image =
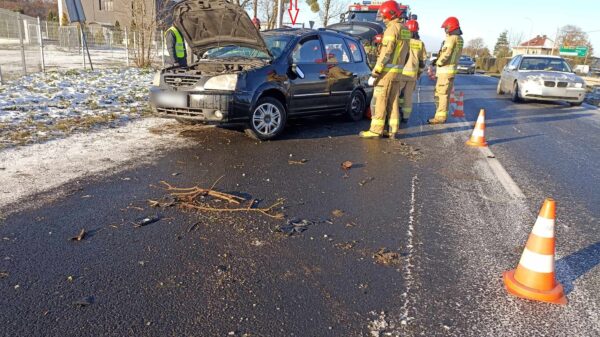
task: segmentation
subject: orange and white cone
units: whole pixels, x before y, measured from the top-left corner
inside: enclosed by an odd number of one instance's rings
[[[453,87],[451,91],[450,98],[450,104],[449,108],[454,111],[456,111],[455,110],[457,106],[456,101],[456,97],[454,87]]]
[[[557,282],[555,276],[555,236],[554,232],[555,222],[555,201],[549,198],[545,200],[528,240],[517,268],[503,273],[504,283],[508,292],[516,296],[527,299],[558,304],[566,304],[567,302],[562,285]]]
[[[453,117],[465,117],[464,110],[464,93],[462,92],[460,92],[459,98],[456,104],[456,108],[454,110]]]
[[[472,134],[470,138],[466,143],[467,145],[475,147],[487,147],[487,143],[485,139],[485,110],[481,109],[476,123]]]

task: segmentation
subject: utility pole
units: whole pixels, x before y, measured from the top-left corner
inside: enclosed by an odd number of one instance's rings
[[[284,12],[283,7],[284,0],[278,0],[278,4],[277,23],[277,28],[282,28],[283,26],[283,16]]]

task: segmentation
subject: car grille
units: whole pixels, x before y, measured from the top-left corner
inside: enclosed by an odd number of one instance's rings
[[[567,87],[568,83],[569,82],[558,82],[557,87],[562,88],[563,88]]]
[[[556,85],[557,84],[553,81],[545,81],[544,84],[546,87],[555,87]]]
[[[186,87],[195,85],[200,79],[201,78],[189,76],[176,76],[166,75],[168,76],[164,76],[164,82],[173,87]]]
[[[204,114],[202,110],[200,109],[177,108],[171,108],[157,107],[156,110],[160,113],[168,115],[178,116],[191,117],[195,117],[203,119],[204,118]]]

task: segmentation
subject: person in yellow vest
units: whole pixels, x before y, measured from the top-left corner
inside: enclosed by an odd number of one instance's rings
[[[441,124],[445,123],[448,115],[449,105],[449,97],[454,84],[454,79],[457,72],[457,65],[462,52],[464,42],[462,37],[462,33],[458,19],[454,17],[448,17],[442,25],[446,33],[446,37],[439,55],[434,64],[437,67],[436,72],[437,79],[435,91],[436,112],[434,118],[427,120],[431,124]]]
[[[386,120],[389,128],[389,137],[393,139],[398,131],[399,125],[399,94],[406,82],[401,80],[403,68],[408,58],[410,37],[410,33],[400,22],[403,12],[396,1],[387,1],[380,5],[379,14],[385,23],[386,27],[382,41],[380,52],[369,82],[374,85],[375,112],[372,116],[370,129],[359,134],[360,138],[377,138],[382,136],[385,130]]]
[[[182,35],[177,28],[173,24],[165,33],[165,44],[168,51],[170,57],[168,63],[175,66],[187,67],[187,55],[185,42]]]
[[[417,81],[425,67],[425,61],[427,57],[427,53],[424,44],[420,39],[418,32],[419,28],[418,22],[415,20],[408,20],[406,26],[412,35],[410,42],[410,50],[407,62],[402,72],[404,81],[406,81],[406,84],[403,90],[402,115],[401,123],[407,123],[413,109],[413,93],[416,88]]]

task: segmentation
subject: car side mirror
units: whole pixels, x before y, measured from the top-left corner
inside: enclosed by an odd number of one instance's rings
[[[305,77],[304,73],[301,70],[296,64],[292,64],[291,67],[291,69],[292,73],[293,73],[301,79],[304,79]]]
[[[517,67],[513,65],[509,65],[508,68],[508,70],[512,71],[516,70]]]

